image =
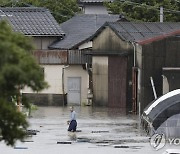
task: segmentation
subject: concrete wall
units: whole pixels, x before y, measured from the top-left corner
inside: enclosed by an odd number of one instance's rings
[[[42,65],[40,66],[44,68],[44,73],[45,81],[48,83],[49,87],[38,93],[45,94],[62,94],[62,71],[63,65]],[[31,89],[27,88],[26,87],[23,91],[23,93],[32,93]]]
[[[26,87],[26,88],[22,90],[23,94],[27,96],[27,98],[30,98],[30,101],[33,103],[40,105],[61,105],[63,104],[62,85],[62,69],[63,65],[41,65],[42,68],[44,68],[44,77],[46,82],[48,83],[49,87],[40,92],[37,93],[32,91],[31,89]],[[34,43],[34,48],[37,50],[47,50],[49,45],[51,44],[59,38],[55,37],[32,37],[33,45]]]
[[[85,5],[83,9],[84,14],[108,14],[106,7],[105,7],[102,5]]]
[[[62,85],[62,69],[63,65],[42,65],[40,66],[44,68],[44,74],[45,80],[48,84],[50,86],[46,89],[37,93],[32,91],[31,89],[26,87],[26,88],[22,90],[23,94],[29,98],[30,102],[31,102],[38,105],[63,105]]]
[[[51,94],[35,93],[23,93],[23,96],[27,96],[26,97],[30,103],[31,103],[41,106],[63,106],[63,101],[64,103],[63,96],[62,94],[55,94],[49,93]]]
[[[94,100],[95,104],[93,105],[97,105],[104,106],[108,105],[108,57],[93,57],[92,61],[93,75],[93,88]]]
[[[87,71],[83,69],[84,68],[80,65],[69,65],[69,67],[65,68],[64,71],[64,77],[65,81],[64,84],[65,92],[66,94],[68,90],[67,87],[67,81],[68,77],[80,77],[81,79],[81,105],[83,105],[87,103],[87,93],[89,82],[89,76]]]
[[[59,38],[56,37],[33,37],[33,43],[35,47],[35,49],[42,49],[45,50],[49,48],[47,47]]]
[[[50,86],[46,89],[38,93],[39,94],[33,93],[39,96],[38,97],[34,96],[32,91],[30,88],[26,88],[22,91],[27,95],[28,94],[36,100],[38,99],[38,101],[33,101],[35,102],[33,103],[38,102],[37,104],[43,104],[54,105],[53,100],[55,100],[54,96],[55,97],[59,99],[60,102],[58,103],[62,105],[63,98],[62,81],[62,71],[64,67],[64,65],[42,65],[42,66],[44,69],[45,80],[48,84]],[[65,68],[64,71],[64,93],[67,93],[67,81],[68,77],[80,77],[81,79],[81,105],[86,104],[87,102],[87,93],[89,82],[89,76],[87,71],[83,69],[81,65],[69,65],[69,67]],[[46,102],[44,101],[45,99],[46,97],[48,101]],[[58,100],[56,100],[56,104],[58,104],[57,102]]]

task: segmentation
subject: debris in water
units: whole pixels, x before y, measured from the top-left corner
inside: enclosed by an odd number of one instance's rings
[[[118,145],[114,146],[114,148],[129,148],[129,146],[121,146]]]
[[[109,133],[109,131],[92,131],[92,133]]]
[[[14,149],[28,149],[28,147],[14,147]]]
[[[120,145],[115,145],[114,148],[127,148],[136,149],[140,149],[144,146],[126,146],[122,145],[124,146]]]
[[[37,130],[26,130],[26,134],[29,135],[37,135],[37,132],[41,132]]]
[[[86,138],[77,138],[77,142],[90,142],[90,139]]]
[[[23,141],[21,142],[33,142],[35,141],[27,140],[25,140]]]
[[[58,141],[57,144],[72,144],[72,142],[68,141]]]

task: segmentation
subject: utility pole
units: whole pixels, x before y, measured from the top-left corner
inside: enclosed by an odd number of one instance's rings
[[[163,22],[163,6],[160,6],[160,22]]]

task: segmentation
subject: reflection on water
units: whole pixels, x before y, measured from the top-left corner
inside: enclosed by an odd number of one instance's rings
[[[77,121],[78,125],[77,128],[78,132],[73,133],[73,132],[68,133],[67,129],[68,129],[67,121],[69,118],[70,110],[69,112],[69,107],[38,107],[38,110],[32,112],[31,118],[28,119],[30,125],[30,129],[36,130],[40,131],[36,135],[31,138],[27,139],[27,141],[31,141],[33,142],[22,143],[18,142],[16,146],[21,147],[27,147],[26,151],[22,151],[22,153],[44,153],[42,154],[57,153],[84,153],[91,154],[97,151],[89,148],[89,147],[93,147],[100,149],[102,154],[112,153],[117,152],[118,154],[123,152],[113,150],[113,146],[118,145],[124,145],[128,144],[127,147],[130,147],[129,144],[135,144],[148,143],[149,148],[149,141],[147,136],[140,134],[137,126],[138,122],[138,117],[133,115],[126,115],[123,111],[113,108],[89,107],[83,107],[75,106],[75,110],[77,113]],[[13,154],[19,154],[19,151],[13,149],[9,149],[1,143],[0,145],[1,151]],[[56,143],[73,143],[68,145],[58,144]],[[82,152],[81,149],[86,149]],[[75,152],[73,148],[76,148]],[[106,150],[109,149],[109,151]]]
[[[83,118],[87,117],[90,118],[101,118],[105,117],[114,118],[121,117],[125,117],[130,118],[128,117],[135,118],[137,117],[133,115],[126,115],[126,114],[125,110],[114,108],[96,107],[86,107],[74,106],[76,113],[77,111],[78,116]],[[42,118],[46,116],[46,117],[57,116],[63,115],[64,116],[69,114],[69,107],[38,107],[38,110],[33,112],[32,114],[34,118],[35,117]]]
[[[71,141],[76,141],[77,139],[77,137],[76,132],[68,132],[68,136],[69,136]]]
[[[92,132],[92,131],[96,130],[98,131],[105,130],[109,131],[113,126],[113,131],[120,133],[127,133],[125,132],[131,133],[135,133],[142,132],[140,131],[138,126],[139,122],[138,120],[138,116],[134,115],[127,115],[121,110],[115,108],[95,107],[85,107],[75,106],[75,110],[77,114],[78,129],[81,129]],[[66,122],[69,118],[70,110],[69,112],[69,107],[39,107],[38,110],[32,113],[33,118],[29,120],[35,122],[36,121],[42,124],[39,125],[52,125],[53,122],[55,124],[53,125],[60,124],[63,130],[67,130],[67,126]]]

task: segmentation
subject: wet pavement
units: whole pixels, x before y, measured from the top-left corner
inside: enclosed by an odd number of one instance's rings
[[[84,107],[75,107],[76,113],[77,111],[78,132],[68,134],[67,129],[68,128],[67,121],[69,118],[69,107],[38,107],[38,110],[32,112],[32,117],[28,119],[30,125],[29,129],[38,130],[37,134],[32,136],[28,138],[23,142],[18,141],[14,147],[10,147],[6,146],[3,142],[0,142],[0,153],[5,154],[59,154],[70,154],[74,153],[81,154],[90,154],[94,153],[99,154],[110,154],[108,153],[118,154],[122,153],[128,154],[135,153],[142,154],[146,153],[153,154],[155,153],[160,154],[168,148],[180,148],[180,146],[176,146],[174,147],[166,145],[165,147],[160,150],[156,151],[150,146],[149,140],[149,136],[146,135],[145,132],[139,129],[139,120],[138,116],[132,115],[127,115],[122,111],[116,109]]]

